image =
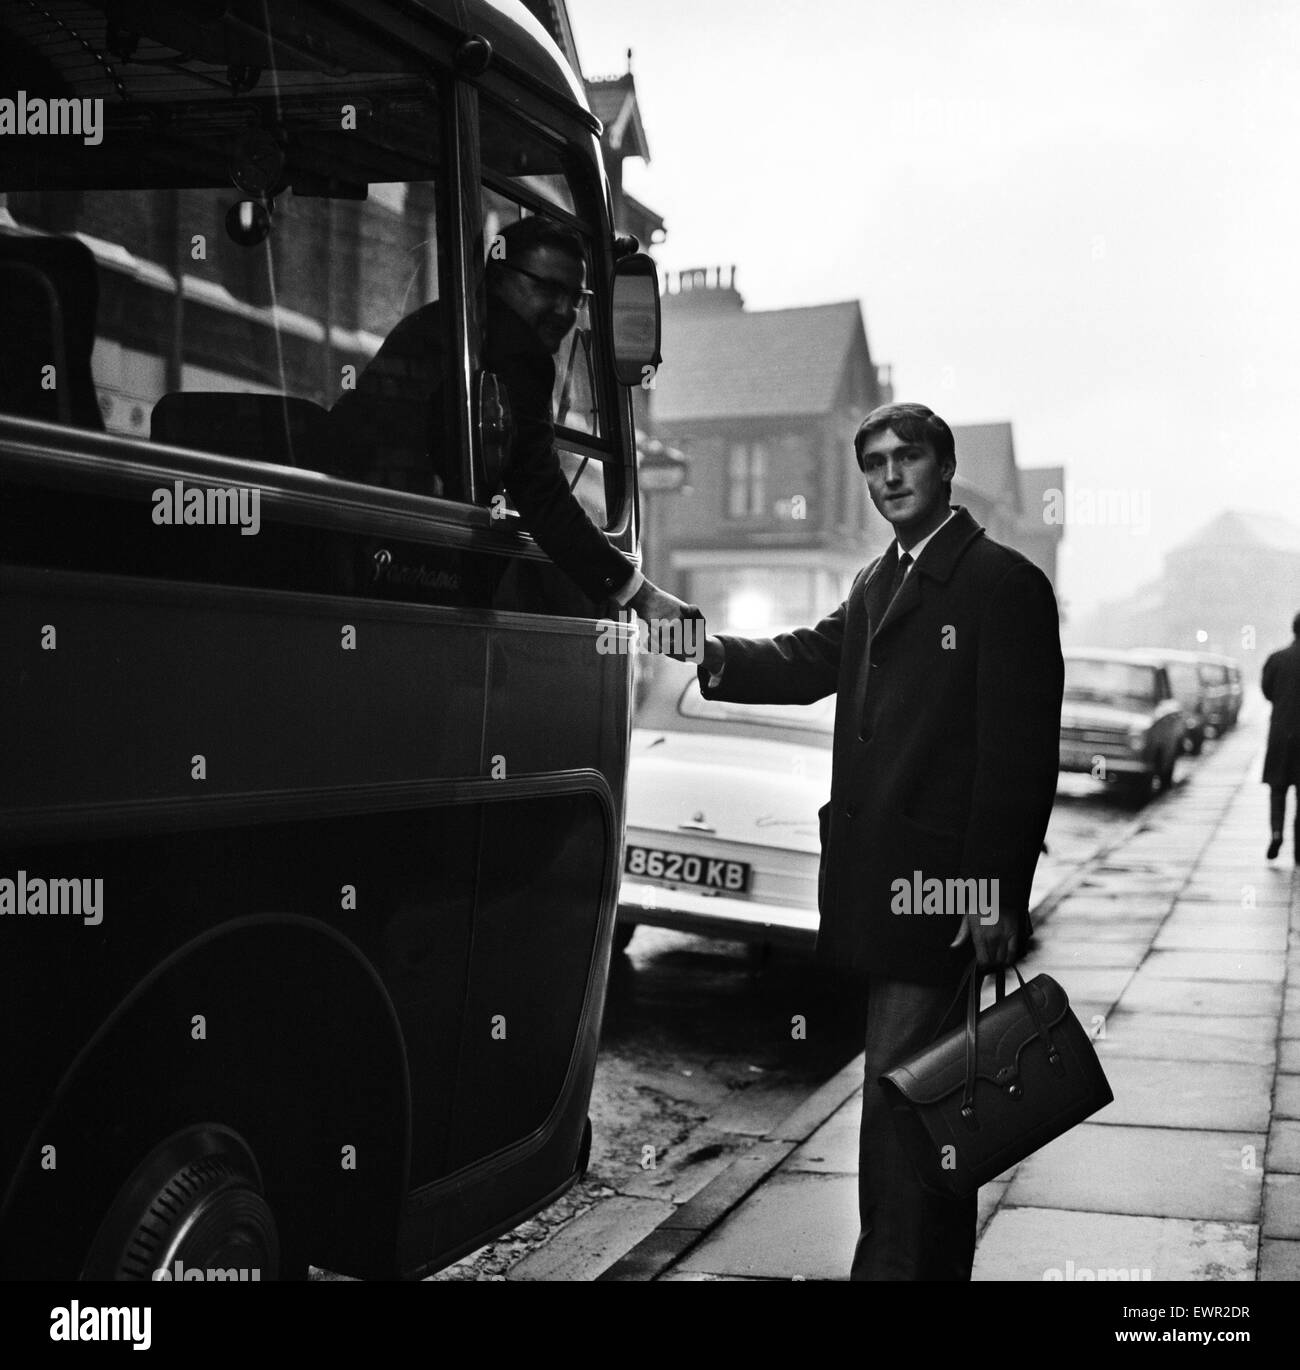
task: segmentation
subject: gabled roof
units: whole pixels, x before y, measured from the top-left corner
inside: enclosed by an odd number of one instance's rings
[[[957,466],[955,482],[968,485],[998,503],[1020,512],[1022,508],[1021,485],[1016,465],[1011,422],[995,422],[979,424],[953,426]]]
[[[602,143],[622,158],[640,157],[648,162],[650,158],[648,143],[638,104],[633,75],[629,72],[620,77],[590,79],[585,82],[587,97],[591,109],[604,126]]]
[[[655,230],[662,230],[666,227],[663,217],[628,192],[624,191],[622,196],[623,204],[628,215],[648,223]],[[643,248],[648,245],[642,244]]]
[[[664,308],[663,321],[663,363],[658,372],[652,405],[656,424],[664,425],[725,419],[811,416],[831,413],[852,351],[860,347],[870,361],[859,302],[853,300],[816,306],[752,312],[729,308],[717,309]]]
[[[1174,552],[1202,547],[1216,551],[1232,547],[1253,547],[1300,553],[1300,527],[1279,515],[1230,510],[1222,513],[1203,526],[1188,539],[1174,548]]]

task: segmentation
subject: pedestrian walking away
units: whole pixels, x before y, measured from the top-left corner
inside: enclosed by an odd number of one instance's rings
[[[1294,639],[1291,645],[1270,655],[1264,664],[1261,682],[1263,695],[1273,705],[1262,778],[1270,788],[1270,840],[1266,855],[1270,861],[1276,858],[1282,846],[1288,789],[1300,786],[1300,613],[1291,621]],[[1293,835],[1293,860],[1300,866],[1300,789],[1298,789]]]

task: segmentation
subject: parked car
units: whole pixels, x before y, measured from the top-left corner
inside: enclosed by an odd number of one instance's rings
[[[1183,749],[1186,727],[1182,712],[1175,700],[1166,668],[1154,657],[1140,652],[1097,649],[1070,649],[1065,652],[1065,683],[1060,741],[1060,769],[1069,772],[1085,772],[1121,787],[1134,802],[1142,802],[1150,795],[1155,779],[1165,791],[1172,786],[1177,759]]]
[[[1236,726],[1240,713],[1244,696],[1244,692],[1241,667],[1235,659],[1229,658],[1225,660],[1231,694],[1231,700],[1228,727]]]
[[[1235,726],[1240,711],[1242,696],[1241,674],[1238,663],[1228,657],[1209,653],[1198,653],[1197,657],[1207,698],[1207,722],[1217,736]]]
[[[662,665],[634,719],[628,787],[626,834],[616,947],[625,947],[639,923],[737,940],[812,947],[818,926],[817,881],[820,852],[818,810],[829,795],[835,696],[807,706],[742,705],[702,699],[693,675]]]
[[[1163,665],[1166,669],[1174,698],[1184,716],[1185,728],[1184,749],[1194,756],[1201,754],[1206,737],[1213,732],[1213,719],[1216,715],[1218,695],[1212,693],[1212,682],[1201,654],[1173,649],[1142,649],[1142,655]]]

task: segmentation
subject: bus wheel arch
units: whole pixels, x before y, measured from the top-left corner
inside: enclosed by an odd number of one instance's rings
[[[242,1198],[222,1202],[255,1210],[257,1194],[273,1216],[282,1274],[303,1273],[307,1259],[345,1273],[381,1277],[396,1274],[396,1243],[409,1167],[410,1093],[402,1035],[391,1000],[372,965],[350,941],[323,923],[293,915],[256,915],[227,922],[184,945],[151,970],[102,1024],[66,1072],[47,1111],[30,1139],[0,1235],[19,1277],[73,1278],[104,1254],[97,1246],[103,1225],[128,1223],[133,1204],[124,1195],[142,1166],[150,1183],[168,1179],[164,1149],[180,1135],[191,1149],[171,1174],[200,1179],[185,1167],[208,1153],[193,1139],[221,1137],[225,1166],[244,1178]],[[52,1143],[59,1157],[57,1185],[37,1158]]]

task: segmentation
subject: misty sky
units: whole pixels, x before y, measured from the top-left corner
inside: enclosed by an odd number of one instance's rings
[[[897,398],[923,400],[953,423],[1011,419],[1020,466],[1064,464],[1073,494],[1132,491],[1135,510],[1149,496],[1150,528],[1066,526],[1059,590],[1074,615],[1159,573],[1162,553],[1224,508],[1272,511],[1300,523],[1300,289],[1300,5],[1283,0],[838,0],[568,0],[585,75],[621,74],[630,45],[653,162],[627,164],[626,187],[666,217],[669,237],[656,254],[665,270],[735,262],[747,307],[760,309],[859,298],[875,360],[893,363]]]

